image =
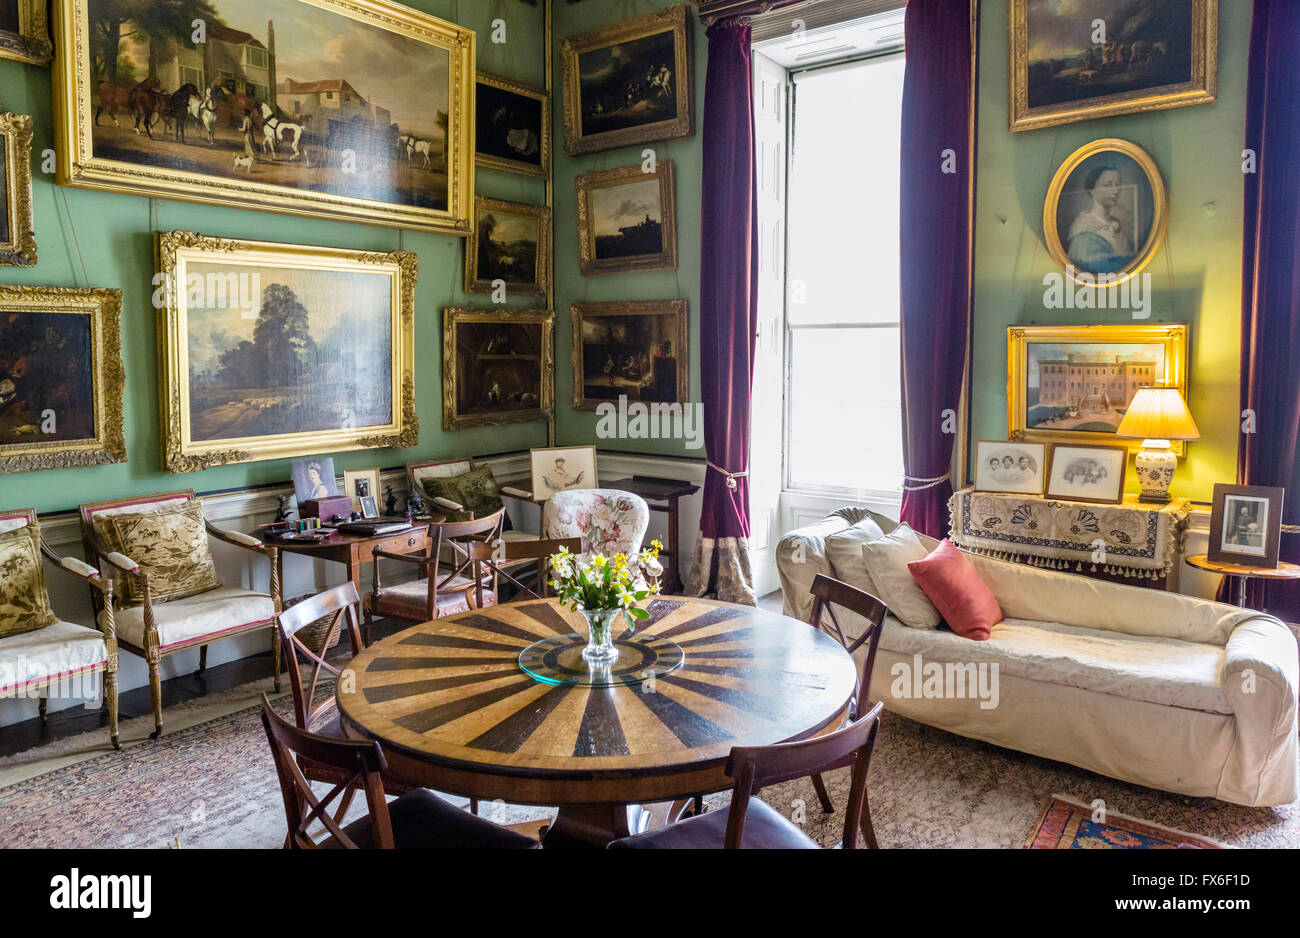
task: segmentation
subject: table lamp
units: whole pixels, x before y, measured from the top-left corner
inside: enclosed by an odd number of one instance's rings
[[[1142,439],[1143,443],[1135,458],[1135,467],[1138,474],[1141,491],[1140,502],[1164,503],[1171,499],[1168,492],[1178,461],[1170,443],[1177,440],[1198,440],[1201,435],[1177,387],[1152,386],[1138,389],[1116,431],[1116,437]]]

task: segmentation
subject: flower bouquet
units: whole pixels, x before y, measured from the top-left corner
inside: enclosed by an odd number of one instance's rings
[[[597,552],[584,563],[564,547],[549,559],[553,576],[550,584],[561,603],[583,614],[590,626],[588,643],[582,654],[588,662],[598,664],[608,663],[619,656],[613,645],[613,622],[621,615],[631,632],[637,621],[649,618],[649,613],[635,604],[658,592],[658,573],[663,570],[657,559],[662,546],[658,540],[629,560],[626,554],[618,553],[609,558]],[[639,572],[649,574],[650,582],[638,576]]]

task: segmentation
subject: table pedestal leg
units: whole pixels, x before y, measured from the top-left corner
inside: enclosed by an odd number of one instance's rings
[[[639,811],[639,807],[622,804],[600,804],[596,805],[570,806],[559,807],[556,817],[541,839],[545,848],[562,848],[579,847],[603,849],[610,841],[630,835],[635,824],[630,821],[630,812]]]
[[[1234,577],[1236,582],[1234,587],[1235,595],[1235,604],[1242,608],[1246,608],[1246,593],[1247,577],[1243,576]]]

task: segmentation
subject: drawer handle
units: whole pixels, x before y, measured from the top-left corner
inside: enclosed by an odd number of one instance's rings
[[[417,543],[417,539],[414,537],[408,537],[408,546],[413,546]]]

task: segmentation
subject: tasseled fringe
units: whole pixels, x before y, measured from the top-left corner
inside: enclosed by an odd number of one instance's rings
[[[965,549],[995,559],[1024,565],[1068,571],[1081,573],[1101,571],[1109,575],[1125,578],[1157,580],[1167,575],[1169,569],[1159,570],[1114,564],[1099,564],[1065,558],[1042,557],[1017,551],[1003,550],[984,547],[966,547]]]

